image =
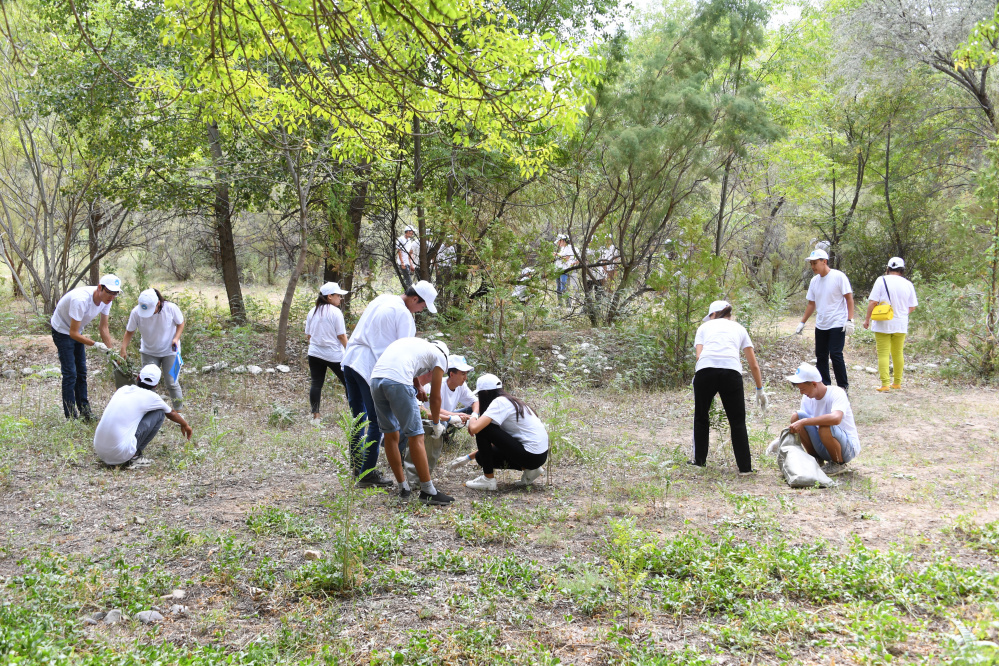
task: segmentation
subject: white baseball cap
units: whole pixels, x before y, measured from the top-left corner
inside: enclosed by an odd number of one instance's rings
[[[452,355],[448,357],[448,370],[454,369],[463,372],[470,372],[474,367],[468,364],[464,356],[460,355]]]
[[[121,291],[121,280],[116,275],[108,274],[102,277],[99,282],[99,286],[104,286],[108,291],[117,292]]]
[[[905,264],[904,260],[899,257],[892,257],[887,264],[888,268],[893,269],[904,268]]]
[[[450,356],[450,351],[446,343],[440,340],[434,340],[430,343],[437,347],[443,354],[445,358],[445,362],[447,363]]]
[[[482,391],[495,390],[503,387],[502,381],[495,374],[486,373],[477,378],[475,392],[476,394]]]
[[[155,314],[159,300],[154,289],[147,289],[140,293],[138,300],[137,314],[142,318],[148,318]]]
[[[814,249],[808,257],[807,259],[808,261],[821,260],[829,260],[829,255],[825,250],[821,249]]]
[[[558,241],[563,240],[567,241],[569,240],[569,236],[565,233],[561,233],[556,236],[555,241],[558,242]]]
[[[431,283],[425,280],[421,280],[413,285],[413,287],[416,292],[426,303],[427,309],[432,313],[436,314],[437,310],[434,305],[434,301],[438,293],[437,291]]]
[[[156,365],[152,364],[148,364],[141,369],[138,376],[140,380],[149,385],[156,387],[161,379],[161,369]]]
[[[404,233],[407,232],[412,232],[416,233],[417,229],[411,225],[406,225],[404,229]]]
[[[790,383],[797,384],[807,382],[822,382],[822,377],[816,367],[806,363],[801,363],[797,369],[795,374],[785,377]]]
[[[342,290],[337,282],[327,282],[320,287],[320,295],[327,296],[332,294],[345,295],[349,293],[347,290]]]
[[[702,321],[708,321],[711,315],[717,312],[719,312],[727,308],[732,307],[730,303],[724,300],[717,300],[719,301],[714,301],[710,304],[707,316],[702,319]]]

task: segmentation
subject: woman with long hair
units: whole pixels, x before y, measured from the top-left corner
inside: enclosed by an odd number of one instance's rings
[[[124,358],[131,340],[136,330],[140,333],[140,357],[142,366],[154,365],[160,368],[162,374],[167,380],[167,386],[174,410],[181,411],[183,404],[183,394],[179,381],[179,373],[176,378],[171,374],[180,351],[180,339],[185,326],[185,318],[178,306],[164,298],[156,288],[149,288],[140,293],[137,306],[132,309],[126,327],[126,332],[121,343],[120,354]]]
[[[344,317],[339,307],[343,296],[348,293],[335,282],[326,282],[321,288],[314,306],[307,315],[305,326],[305,334],[309,343],[308,360],[311,375],[310,400],[313,426],[321,425],[319,409],[327,370],[331,370],[344,387],[345,381],[341,365],[344,349],[348,341]]]

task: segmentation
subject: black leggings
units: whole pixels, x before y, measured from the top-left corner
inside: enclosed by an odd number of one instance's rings
[[[548,450],[541,453],[530,453],[526,451],[522,442],[502,429],[496,423],[490,423],[475,436],[478,450],[476,461],[482,468],[485,474],[492,474],[495,469],[505,469],[526,470],[540,468],[548,458]]]
[[[716,394],[720,396],[730,427],[733,450],[740,473],[752,471],[751,456],[746,425],[746,415],[742,374],[735,370],[719,368],[704,368],[696,372],[693,383],[695,401],[694,424],[694,464],[705,466],[709,447],[709,414],[711,405]]]
[[[310,399],[312,414],[319,413],[322,389],[324,385],[326,376],[327,369],[331,370],[338,378],[342,386],[345,386],[344,374],[339,361],[332,362],[310,355],[308,359],[311,377]]]

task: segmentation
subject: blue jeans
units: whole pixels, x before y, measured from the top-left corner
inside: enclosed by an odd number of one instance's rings
[[[62,398],[65,418],[76,418],[82,414],[86,419],[91,417],[91,413],[88,396],[86,355],[85,346],[81,343],[74,340],[67,334],[63,334],[51,328],[53,341],[57,349],[61,367],[62,383]]]
[[[374,469],[378,461],[380,435],[377,417],[369,386],[362,376],[348,366],[343,366],[344,382],[349,406],[354,417],[364,416],[368,424],[366,436],[362,445],[358,436],[351,440],[351,449],[353,457],[354,476],[360,476]]]
[[[557,278],[557,294],[560,298],[564,294],[567,288],[569,277],[568,273],[562,273]]]
[[[846,432],[838,425],[830,426],[832,437],[839,442],[844,463],[850,462],[857,455],[859,448],[856,442],[850,439]],[[821,440],[819,434],[819,426],[804,426],[807,433],[813,449],[818,457],[826,461],[832,461],[832,457],[828,452]],[[804,412],[798,411],[798,419],[809,418]]]
[[[165,418],[165,412],[160,409],[156,409],[145,414],[137,427],[135,435],[136,439],[136,456],[141,456],[144,450],[158,432]]]
[[[379,421],[381,432],[386,433],[400,432],[402,437],[409,438],[424,434],[424,427],[420,415],[419,407],[416,401],[416,389],[412,384],[406,385],[390,379],[376,378],[372,380],[371,392]]]

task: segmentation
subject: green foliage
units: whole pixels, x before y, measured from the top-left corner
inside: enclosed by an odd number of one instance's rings
[[[971,516],[964,515],[958,516],[953,527],[953,532],[974,548],[984,551],[992,555],[999,555],[999,521],[993,521],[979,525],[973,521]]]
[[[268,423],[273,426],[281,428],[286,428],[295,422],[295,412],[286,406],[278,403],[272,403],[270,412],[268,416]]]

